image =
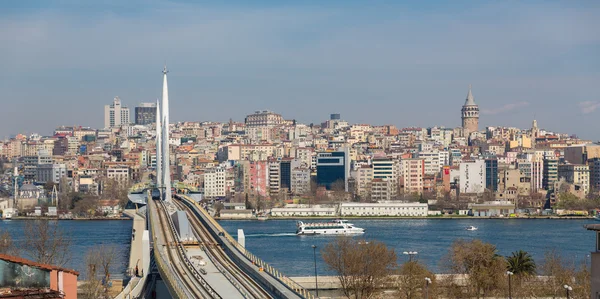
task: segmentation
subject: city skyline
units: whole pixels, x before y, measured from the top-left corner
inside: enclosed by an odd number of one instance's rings
[[[480,129],[490,126],[530,127],[533,119],[537,119],[540,127],[598,141],[600,134],[595,129],[600,100],[594,84],[600,79],[600,59],[595,55],[600,45],[600,37],[593,29],[600,27],[600,21],[595,19],[600,6],[593,2],[582,2],[576,7],[558,3],[520,3],[438,2],[434,5],[373,3],[367,7],[355,2],[308,4],[262,2],[252,8],[241,3],[224,5],[155,1],[138,9],[138,2],[79,5],[71,3],[49,4],[34,2],[0,4],[0,38],[7,46],[0,50],[0,56],[6,60],[0,83],[6,97],[0,137],[27,132],[50,133],[50,129],[63,124],[102,127],[102,108],[118,95],[128,107],[159,98],[160,92],[159,73],[165,59],[171,71],[171,121],[243,121],[244,116],[256,110],[271,110],[303,123],[321,123],[331,113],[339,113],[350,123],[392,124],[399,127],[460,126],[461,108],[471,83],[475,100],[481,110]]]

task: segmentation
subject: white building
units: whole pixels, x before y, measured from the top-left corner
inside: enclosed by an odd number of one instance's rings
[[[106,172],[107,178],[117,181],[120,184],[126,185],[129,182],[130,178],[130,174],[129,167],[125,166],[112,166],[108,168],[107,167]]]
[[[486,171],[485,160],[480,159],[476,160],[466,160],[461,162],[459,168],[460,176],[459,180],[461,194],[462,193],[483,193],[486,187],[485,183],[486,175]]]
[[[422,151],[418,153],[418,157],[424,160],[424,173],[428,175],[434,175],[438,174],[441,170],[442,164],[441,166],[440,159],[440,153],[436,150],[432,150],[430,151]]]
[[[305,168],[299,167],[301,168],[295,168],[291,169],[291,192],[294,194],[307,194],[310,190],[310,168]]]
[[[336,216],[336,208],[332,207],[328,207],[316,205],[309,207],[305,205],[288,205],[283,208],[272,208],[271,211],[270,216],[275,217],[296,217],[303,216],[307,217],[312,216],[330,216],[328,217]]]
[[[396,161],[386,157],[384,158],[374,158],[372,161],[373,168],[372,169],[372,175],[373,179],[371,191],[371,199],[375,201],[384,200],[388,200],[397,195],[397,190],[398,174],[397,172]]]
[[[204,175],[204,191],[205,197],[209,198],[222,197],[226,196],[226,169],[220,166],[213,168],[207,170]]]
[[[388,202],[381,202],[379,203],[342,203],[340,210],[341,216],[401,216],[426,217],[428,214],[428,205],[425,203],[410,203]]]
[[[104,120],[105,128],[114,128],[119,127],[122,125],[128,125],[130,122],[130,113],[129,109],[121,104],[119,97],[115,97],[111,105],[105,105]]]

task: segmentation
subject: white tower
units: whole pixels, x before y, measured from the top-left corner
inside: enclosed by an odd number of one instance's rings
[[[169,136],[169,105],[168,92],[167,75],[168,71],[165,65],[163,72],[163,90],[161,110],[162,114],[162,125],[163,129],[162,138],[162,151],[163,157],[162,161],[163,187],[165,187],[165,201],[171,201],[171,189],[170,166],[170,159]]]
[[[161,123],[160,104],[157,98],[156,109],[156,124],[155,122],[156,130],[156,159],[155,163],[156,167],[156,186],[159,188],[163,186],[162,165],[162,137],[161,139],[163,129]]]

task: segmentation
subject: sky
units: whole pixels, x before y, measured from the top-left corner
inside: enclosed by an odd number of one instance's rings
[[[321,123],[332,113],[339,113],[349,123],[391,124],[401,127],[460,126],[460,111],[471,83],[474,97],[481,110],[480,126],[514,126],[528,129],[535,118],[542,129],[574,134],[592,140],[600,140],[600,17],[600,1],[353,1],[224,1],[104,0],[90,1],[68,0],[31,0],[27,1],[0,1],[0,139],[18,133],[50,134],[55,127],[62,125],[103,127],[104,108],[116,95],[131,109],[142,102],[154,102],[161,94],[163,64],[168,65],[171,121],[242,121],[246,115],[258,110],[271,110],[303,123]]]

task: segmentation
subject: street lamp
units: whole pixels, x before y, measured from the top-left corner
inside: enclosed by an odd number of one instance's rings
[[[317,299],[319,297],[318,292],[318,277],[317,272],[316,255],[316,250],[317,246],[316,245],[312,245],[313,251],[314,260],[315,278],[315,285],[316,295]]]
[[[570,297],[569,293],[573,290],[571,286],[565,284],[564,287],[566,291],[566,295],[567,299],[571,298]]]
[[[425,299],[428,299],[428,287],[430,283],[431,285],[431,279],[429,277],[425,277],[426,284],[425,293]]]
[[[409,261],[412,262],[412,258],[413,256],[418,254],[418,252],[414,251],[405,251],[402,253],[409,256]]]
[[[511,276],[515,274],[514,273],[510,271],[507,271],[508,281],[509,295],[509,299],[512,299],[511,280]]]

